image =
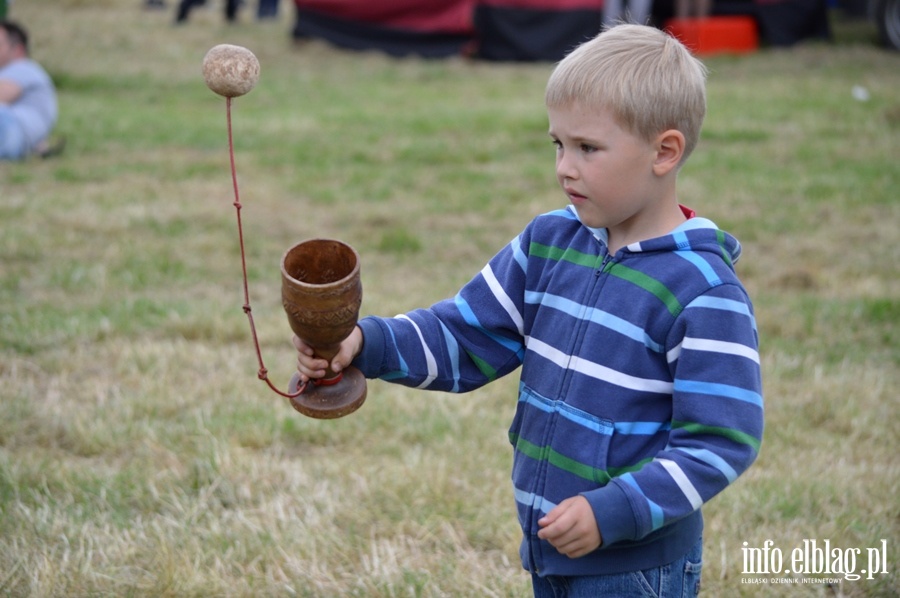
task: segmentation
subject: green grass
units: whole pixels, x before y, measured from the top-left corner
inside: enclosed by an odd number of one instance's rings
[[[518,532],[509,482],[510,451],[505,434],[515,407],[514,376],[467,396],[427,394],[372,381],[362,410],[334,422],[305,419],[261,383],[244,313],[223,101],[204,86],[199,66],[208,48],[222,42],[245,44],[261,59],[262,77],[255,91],[234,101],[234,132],[254,313],[270,378],[283,388],[295,365],[289,330],[280,303],[278,262],[285,248],[317,235],[346,240],[361,254],[365,313],[391,315],[450,296],[536,214],[564,205],[554,179],[541,94],[552,65],[396,60],[371,53],[343,53],[319,43],[292,44],[288,10],[278,24],[224,24],[219,10],[197,10],[184,28],[171,26],[172,13],[142,12],[139,0],[33,0],[13,4],[13,15],[31,28],[34,54],[58,81],[66,149],[59,158],[0,165],[0,594],[15,596],[522,596],[531,586],[517,559]],[[745,249],[738,270],[755,300],[762,345],[768,420],[762,455],[744,477],[706,507],[704,587],[707,595],[896,596],[900,470],[897,460],[900,288],[897,189],[900,182],[900,57],[874,47],[870,31],[858,23],[838,31],[838,43],[710,59],[709,114],[700,145],[680,176],[680,199],[740,237]],[[772,540],[787,553],[810,537],[841,547],[874,547],[887,539],[890,575],[827,587],[820,584],[761,588],[741,584],[741,547]],[[866,87],[870,100],[853,100],[853,86]]]

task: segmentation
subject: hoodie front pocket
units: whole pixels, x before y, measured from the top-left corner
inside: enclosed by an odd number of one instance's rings
[[[607,472],[608,452],[614,428],[613,423],[559,401],[549,400],[523,386],[515,419],[510,432],[510,439],[516,450],[516,458],[518,467],[536,473],[540,470],[545,470],[546,490],[555,495],[553,488],[561,481],[571,492],[569,496],[604,485],[609,481],[610,477]]]
[[[611,478],[607,472],[609,448],[614,429],[613,422],[595,416],[564,403],[557,402],[557,420],[550,443],[548,454],[548,462],[553,467],[583,480],[587,483],[579,492],[592,489],[607,484]]]

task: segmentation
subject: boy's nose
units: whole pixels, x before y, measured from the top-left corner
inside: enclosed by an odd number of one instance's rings
[[[557,158],[556,169],[557,176],[561,180],[576,178],[577,173],[575,169],[572,167],[571,162],[566,159],[564,155]]]

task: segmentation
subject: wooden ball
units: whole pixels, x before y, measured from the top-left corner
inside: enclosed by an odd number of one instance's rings
[[[207,85],[213,92],[225,97],[236,97],[241,96],[251,91],[259,80],[260,66],[257,57],[249,50],[241,46],[226,44],[221,44],[215,46],[208,51],[203,61],[202,69],[204,78]]]

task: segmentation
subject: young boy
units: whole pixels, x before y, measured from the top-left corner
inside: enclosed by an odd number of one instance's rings
[[[519,400],[509,434],[514,450],[512,480],[523,537],[520,552],[523,566],[532,573],[535,596],[693,595],[699,588],[702,545],[701,505],[734,481],[755,459],[761,443],[763,413],[757,333],[751,303],[732,267],[741,250],[736,240],[676,201],[676,174],[696,145],[705,111],[705,69],[677,40],[652,27],[620,24],[577,48],[554,69],[545,92],[552,140],[556,148],[556,176],[571,206],[537,217],[453,298],[396,318],[363,318],[331,363],[336,371],[353,362],[365,375],[424,389],[465,393],[522,367]],[[326,363],[295,337],[301,380],[323,376]]]
[[[11,21],[0,21],[0,160],[22,160],[34,153],[46,155],[49,149],[47,141],[57,121],[58,113],[56,90],[50,77],[40,64],[29,57],[29,35],[23,27]]]

